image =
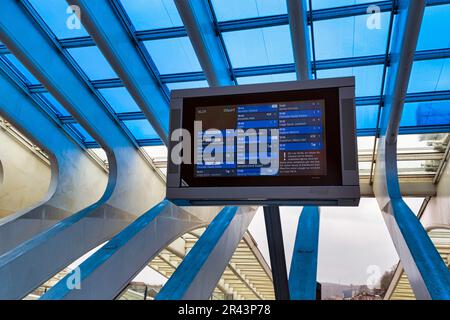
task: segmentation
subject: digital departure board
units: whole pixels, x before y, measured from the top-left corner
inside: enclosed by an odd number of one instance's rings
[[[325,100],[313,100],[311,101],[287,102],[268,104],[205,107],[197,107],[195,113],[195,120],[202,122],[204,128],[212,128],[220,130],[224,139],[231,138],[233,142],[223,150],[222,161],[211,162],[203,161],[195,166],[195,177],[248,176],[275,175],[283,176],[298,175],[326,175],[326,152],[324,136],[325,130],[324,111]],[[278,162],[277,168],[271,168],[272,163],[263,163],[258,149],[261,130],[277,129],[276,135],[268,133],[264,138],[267,140],[268,152],[262,156],[269,157]],[[255,129],[254,133],[239,137],[235,129]],[[196,151],[202,154],[208,145],[207,139],[203,139],[202,143]],[[278,140],[279,147],[276,152],[270,148],[273,140]],[[201,136],[208,135],[208,131],[202,131]]]
[[[171,121],[167,182],[167,198],[181,205],[275,204],[288,205],[358,205],[360,195],[357,158],[354,97],[355,85],[353,77],[211,88],[173,90],[171,96]]]

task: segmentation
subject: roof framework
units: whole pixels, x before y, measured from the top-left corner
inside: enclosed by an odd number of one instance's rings
[[[400,262],[396,268],[391,282],[387,292],[384,298],[386,300],[416,300],[415,296],[406,273],[404,271],[403,267]],[[429,229],[428,234],[433,243],[437,249],[441,257],[448,266],[450,262],[450,229],[440,226],[438,227]]]
[[[237,248],[227,266],[213,293],[215,298],[233,297],[233,299],[256,300],[275,300],[271,271],[269,267],[265,261],[254,240],[249,233],[246,233]],[[206,228],[201,228],[188,233],[177,239],[161,252],[147,265],[156,271],[166,278],[170,278],[189,251],[195,244]],[[51,288],[71,271],[69,268],[65,268],[51,279],[38,288],[31,294],[27,296],[27,299],[36,299]],[[145,283],[140,285],[132,282],[120,295],[120,299],[144,299],[144,295],[136,295],[136,287],[145,287]]]
[[[384,83],[390,62],[390,43],[393,20],[396,14],[396,1],[377,1],[354,5],[330,8],[313,1],[308,20],[311,30],[312,72],[317,77],[355,74],[357,78],[362,76],[357,72],[366,74],[360,79],[365,82],[372,81],[368,74],[379,73],[374,87],[379,88],[379,92],[372,90],[357,96],[357,131],[361,141],[370,141],[372,158],[367,162],[366,152],[370,148],[359,146],[360,154],[364,154],[361,175],[369,177],[369,185],[372,181],[379,130],[379,118],[384,102]],[[111,68],[97,48],[92,38],[83,30],[71,33],[62,33],[55,25],[56,17],[45,13],[45,0],[21,0],[23,6],[32,16],[37,24],[61,49],[74,67],[97,93],[105,107],[119,120],[139,147],[162,146],[162,141],[128,93],[119,77],[106,69]],[[143,26],[128,0],[114,0],[112,3],[132,42],[136,44],[149,71],[155,78],[162,96],[169,102],[170,89],[200,86],[207,86],[205,73],[197,65],[195,54],[188,43],[187,32],[180,19],[171,12],[172,8],[162,2],[171,22],[164,21],[159,25]],[[223,49],[230,77],[236,84],[295,79],[295,66],[293,58],[285,62],[275,58],[265,64],[253,65],[244,65],[235,59],[236,43],[229,39],[247,32],[258,32],[266,36],[268,31],[285,27],[289,24],[287,11],[267,10],[245,16],[225,17],[217,1],[208,0],[219,47]],[[436,85],[430,90],[412,90],[407,94],[405,110],[399,133],[420,135],[450,132],[450,122],[443,109],[450,104],[450,88],[444,72],[450,63],[450,41],[443,39],[442,45],[420,46],[414,56],[419,76],[427,66],[436,66],[429,72],[438,71]],[[327,24],[343,24],[352,19],[355,28],[356,19],[366,19],[368,5],[377,5],[384,20],[382,26],[383,40],[378,40],[373,44],[381,49],[375,54],[358,54],[362,50],[353,49],[350,55],[342,55],[323,59],[321,52],[323,32],[329,32]],[[4,45],[0,43],[0,67],[13,76],[23,89],[35,96],[42,108],[47,112],[70,134],[87,148],[99,148],[99,144],[85,131],[63,107],[59,105],[40,83],[33,78]],[[161,45],[186,53],[186,62],[194,66],[178,72],[167,71],[152,46]],[[399,159],[407,168],[403,175],[419,175],[436,181],[437,173],[428,165],[435,162],[439,151],[427,158],[416,162],[415,171],[411,169],[413,161]],[[432,19],[439,18],[445,20],[450,13],[450,0],[429,0],[426,5]],[[83,58],[88,53],[98,57],[99,66],[104,72],[94,76]],[[415,113],[426,104],[429,109],[428,120],[420,121]],[[429,145],[438,145],[443,137],[429,136]],[[66,9],[67,3],[63,0],[52,0],[52,5]],[[271,38],[267,37],[264,44],[266,51],[270,49]],[[430,26],[424,24],[424,37],[430,36],[429,32]],[[413,74],[412,81],[421,82]],[[353,46],[357,40],[353,34]],[[346,34],[343,40],[352,35]],[[343,27],[342,32],[349,31]]]
[[[379,129],[380,114],[384,104],[384,83],[390,63],[390,53],[392,26],[396,13],[396,1],[392,0],[332,8],[313,9],[309,13],[309,23],[312,33],[312,56],[311,69],[315,77],[325,76],[337,70],[364,68],[367,73],[371,72],[369,67],[377,67],[382,71],[379,79],[379,93],[359,95],[356,100],[357,108],[361,113],[361,123],[357,130],[361,141],[359,149],[360,172],[363,179],[372,182]],[[438,110],[450,109],[450,85],[444,81],[444,85],[438,85],[450,60],[450,39],[445,46],[417,50],[414,59],[415,63],[424,65],[442,62],[439,77],[433,90],[414,90],[407,93],[405,112],[406,118],[413,117],[419,103],[428,104],[431,108],[430,121],[422,123],[413,123],[406,119],[400,127],[399,134],[421,135],[415,140],[406,136],[404,146],[400,136],[398,154],[400,181],[410,179],[415,183],[419,180],[434,184],[439,181],[442,164],[449,156],[448,147],[450,126],[449,115]],[[114,99],[105,94],[111,90],[123,90],[122,98],[127,96],[125,86],[117,75],[93,77],[83,64],[81,58],[75,53],[81,50],[96,50],[96,44],[90,36],[58,37],[53,28],[51,18],[41,15],[39,0],[21,0],[24,10],[28,11],[36,23],[59,47],[74,68],[99,96],[105,108],[128,130],[131,140],[150,153],[162,145],[162,141],[147,121],[143,112],[137,110],[126,110],[116,107]],[[361,55],[357,54],[342,57],[322,59],[316,55],[318,34],[314,34],[315,25],[337,20],[366,16],[368,5],[377,5],[388,19],[384,49],[382,53]],[[232,55],[235,50],[230,41],[226,41],[227,35],[248,31],[287,26],[289,22],[287,14],[273,14],[221,21],[213,0],[209,0],[219,45],[223,50],[229,69],[230,79],[238,84],[247,83],[249,78],[256,82],[260,81],[295,78],[295,62],[271,63],[252,66],[234,66]],[[135,26],[136,22],[127,10],[126,1],[112,0],[120,19],[125,25],[131,39],[135,41],[150,73],[155,77],[161,96],[169,103],[170,88],[197,86],[206,86],[206,74],[200,70],[177,72],[163,72],[148,46],[153,41],[180,41],[187,38],[186,29],[182,26],[142,29]],[[23,89],[35,97],[40,107],[44,110],[84,147],[94,149],[100,146],[46,90],[43,85],[35,81],[4,45],[0,43],[0,68],[7,72]],[[250,280],[243,270],[254,266],[241,261],[234,263],[232,259],[220,283],[221,291],[229,293],[233,286],[245,289],[248,297],[271,297],[273,290],[264,275],[258,290],[258,280]],[[171,268],[180,259],[179,255],[169,251],[160,255],[161,267],[155,262],[155,269]],[[427,0],[427,8],[443,9],[441,15],[449,14],[450,0]],[[399,280],[398,293],[407,297],[407,286],[404,277]],[[156,156],[151,156],[159,168],[165,170],[165,163]],[[233,258],[238,259],[246,248],[240,245]],[[440,122],[433,118],[444,116],[445,121]],[[439,238],[447,238],[446,233],[439,232]],[[422,142],[420,146],[415,145],[416,140]],[[365,117],[372,119],[368,125]],[[64,0],[53,0],[64,4]],[[431,239],[435,233],[430,233]]]

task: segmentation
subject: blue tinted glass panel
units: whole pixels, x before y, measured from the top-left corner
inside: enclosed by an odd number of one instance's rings
[[[107,79],[117,78],[116,74],[106,59],[98,48],[94,46],[95,47],[85,47],[68,49],[68,51],[80,67],[83,70],[90,80],[94,80]]]
[[[367,22],[367,15],[360,16],[318,21],[314,22],[314,32],[316,59],[320,60],[340,58],[381,54],[385,54],[387,40],[389,20],[389,13],[381,13],[379,29],[375,26],[368,27]]]
[[[173,0],[121,0],[122,3],[136,30],[146,30],[181,26],[183,25]]]
[[[417,46],[417,50],[427,50],[445,48],[450,48],[450,27],[449,23],[450,19],[450,4],[448,5],[430,6],[426,7],[424,17],[422,22],[421,29]]]
[[[147,120],[143,119],[144,120],[135,120],[123,121],[126,126],[137,140],[148,139],[155,139],[159,138],[159,137],[150,124]]]
[[[450,101],[433,101],[430,102],[406,103],[404,107],[402,116],[400,126],[418,126],[441,125],[450,125]]]
[[[201,67],[188,37],[184,37],[180,38],[177,38],[148,41],[144,42],[145,46],[150,54],[158,69],[160,74],[166,74],[188,72],[201,71]]]
[[[356,121],[357,129],[361,130],[362,129],[374,129],[376,128],[376,124],[378,112],[378,105],[369,105],[365,106],[357,106],[356,109]]]
[[[291,43],[289,26],[273,27],[254,29],[223,33],[224,40],[231,60],[232,66],[235,68],[289,63],[293,63],[293,55]]]
[[[93,142],[95,141],[87,132],[80,124],[76,123],[74,124],[69,124],[80,134],[82,142]]]
[[[428,92],[446,90],[450,90],[450,59],[435,59],[437,60],[415,61],[412,69],[408,89],[408,93],[419,92]]]
[[[166,83],[167,86],[169,90],[185,89],[192,88],[197,88],[208,87],[208,84],[206,80],[201,80],[203,81],[194,81],[184,82],[170,83]]]
[[[218,21],[234,20],[241,19],[283,14],[287,13],[286,0],[212,0],[213,7]]]
[[[44,99],[48,101],[48,102],[56,112],[63,116],[68,116],[70,115],[68,111],[49,93],[42,93],[41,96],[43,96]]]
[[[141,111],[140,109],[132,97],[129,93],[126,88],[121,87],[117,88],[100,89],[99,91],[105,99],[110,105],[116,113],[133,112]]]
[[[283,74],[263,75],[257,76],[241,77],[237,79],[239,85],[249,84],[266,83],[276,82],[291,81],[296,80],[296,74],[294,73],[285,73]]]
[[[88,36],[88,34],[80,22],[77,15],[71,9],[65,0],[28,0],[56,36],[58,39]]]
[[[39,82],[28,70],[15,56],[11,54],[4,55],[10,63],[17,69],[23,78],[31,84],[39,84]]]
[[[344,6],[359,4],[374,2],[374,0],[338,0],[340,1],[332,0],[313,0],[312,2],[313,10],[320,9],[337,7]],[[309,1],[307,1],[307,8],[309,8]]]
[[[383,71],[383,65],[374,65],[372,66],[368,66],[349,68],[318,70],[317,74],[319,78],[330,78],[334,77],[355,76],[355,80],[356,94],[357,97],[379,95],[381,91],[381,83]]]

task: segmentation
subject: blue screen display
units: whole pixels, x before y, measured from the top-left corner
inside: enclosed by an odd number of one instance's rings
[[[199,177],[280,176],[326,175],[325,120],[325,100],[312,100],[269,104],[225,106],[197,107],[195,111],[196,131],[195,151],[196,155],[195,169],[194,176]]]

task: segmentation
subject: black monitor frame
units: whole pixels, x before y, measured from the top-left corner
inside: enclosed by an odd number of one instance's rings
[[[277,103],[316,100],[325,100],[325,130],[327,169],[326,175],[267,176],[199,177],[194,176],[194,164],[174,165],[170,159],[171,149],[177,142],[170,142],[169,151],[167,197],[179,204],[273,204],[296,205],[306,204],[327,205],[357,205],[360,196],[357,159],[354,94],[354,77],[301,81],[228,87],[174,90],[171,97],[171,132],[178,128],[185,128],[192,133],[196,107],[207,107],[233,105],[244,105],[262,103]],[[194,143],[190,154],[194,152]]]

